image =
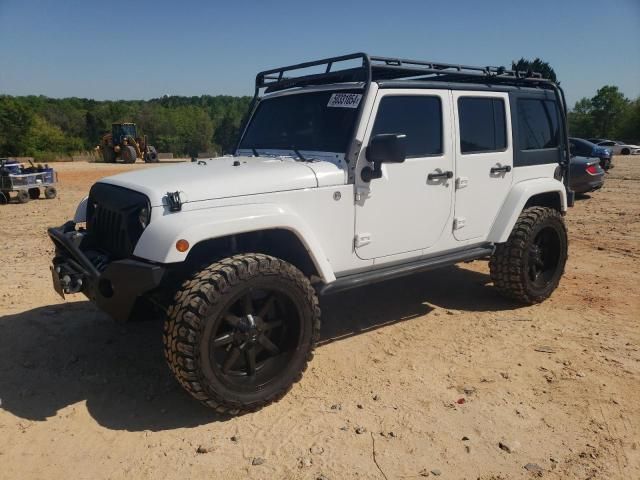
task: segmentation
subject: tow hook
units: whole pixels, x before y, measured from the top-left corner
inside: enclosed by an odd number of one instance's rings
[[[70,275],[66,274],[61,276],[61,267],[56,265],[55,271],[58,276],[60,280],[60,284],[65,294],[72,294],[80,292],[82,288],[83,283],[82,278],[78,278],[72,279]]]

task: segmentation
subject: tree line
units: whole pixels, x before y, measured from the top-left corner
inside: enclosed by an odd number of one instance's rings
[[[570,133],[573,136],[585,138],[600,138],[622,140],[631,143],[640,143],[640,97],[633,100],[628,99],[616,86],[607,85],[599,89],[592,98],[583,98],[576,103],[568,118]]]
[[[227,153],[231,151],[237,138],[241,122],[248,109],[251,97],[215,96],[183,97],[179,96],[167,96],[146,101],[100,101],[78,98],[55,99],[42,96],[30,96],[16,97],[0,95],[0,156],[32,156],[39,160],[45,161],[94,149],[100,142],[101,136],[110,131],[112,122],[133,122],[137,124],[140,132],[148,136],[150,142],[160,152],[170,152],[178,156],[194,156],[201,152]]]
[[[77,98],[54,99],[42,96],[14,97],[0,94],[0,156],[31,156],[44,161],[93,149],[114,122],[135,122],[159,152],[170,152],[177,156],[194,156],[201,152],[230,153],[235,145],[241,122],[249,107],[251,97],[215,96],[198,96],[194,97],[170,96],[144,101],[101,101]],[[580,99],[569,113],[569,135],[586,138],[608,138],[633,142],[640,142],[640,97],[632,100],[625,97],[616,86],[607,85],[599,89],[593,97]],[[512,63],[512,68],[541,72],[543,76],[558,81],[552,66],[538,58],[529,61],[523,58]]]

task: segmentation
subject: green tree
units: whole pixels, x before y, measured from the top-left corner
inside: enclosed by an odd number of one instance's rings
[[[105,127],[98,117],[91,111],[87,111],[85,114],[85,130],[84,128],[85,147],[90,148],[93,146],[98,145],[101,135],[105,128]]]
[[[214,140],[216,144],[220,146],[222,153],[231,153],[238,139],[241,120],[241,118],[230,113],[230,114],[225,115],[215,129]]]
[[[33,122],[33,114],[31,110],[21,102],[13,98],[6,96],[0,96],[0,156],[18,156],[24,154],[28,132]]]
[[[551,79],[554,82],[561,84],[557,80],[556,74],[554,70],[548,62],[546,62],[539,58],[535,58],[534,60],[530,60],[522,58],[517,61],[512,61],[512,69],[527,72],[529,71],[539,73],[545,78]]]
[[[597,136],[596,135],[592,114],[592,104],[591,99],[583,98],[576,103],[574,109],[568,113],[569,133],[572,136],[586,138]]]
[[[640,143],[640,98],[639,98],[629,104],[625,112],[621,117],[615,132],[615,138],[634,143]]]
[[[617,86],[612,86],[608,85],[599,89],[596,94],[591,100],[591,109],[590,114],[592,118],[595,135],[599,137],[614,137],[616,132],[620,127],[620,121],[624,116],[629,105],[629,101],[619,90]]]
[[[68,155],[83,149],[83,143],[81,139],[67,135],[63,132],[61,128],[48,122],[43,116],[36,115],[27,133],[26,147],[24,151],[27,155],[39,158],[45,155],[66,154]]]

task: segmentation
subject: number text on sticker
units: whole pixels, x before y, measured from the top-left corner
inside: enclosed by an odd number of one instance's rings
[[[353,108],[357,108],[362,97],[362,94],[344,93],[333,93],[330,98],[327,106],[330,107]]]

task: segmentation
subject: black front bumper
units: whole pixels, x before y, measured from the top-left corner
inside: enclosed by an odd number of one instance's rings
[[[84,233],[77,231],[73,222],[68,222],[62,226],[48,229],[48,234],[57,248],[52,267],[54,289],[61,295],[80,292],[84,294],[101,309],[117,320],[124,321],[128,320],[137,299],[159,287],[166,272],[165,267],[133,259],[123,259],[110,262],[97,268],[92,261],[90,252],[82,249]]]

